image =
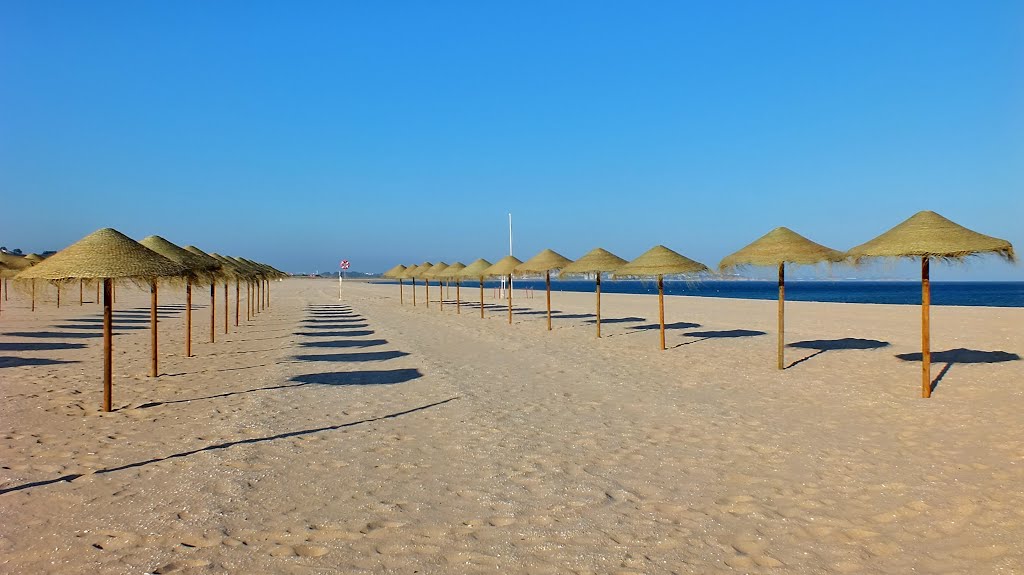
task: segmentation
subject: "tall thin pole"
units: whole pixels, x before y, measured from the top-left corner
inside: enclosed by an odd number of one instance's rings
[[[35,285],[36,283],[34,277],[31,281],[31,299],[32,297],[31,306],[31,311],[35,312]]]
[[[238,327],[239,325],[239,319],[240,311],[239,313],[240,303],[240,283],[238,278],[236,278],[236,282],[235,319],[235,326]]]
[[[399,279],[400,293],[400,305],[404,305],[404,290],[403,283],[401,278],[397,278]]]
[[[416,290],[415,277],[411,277],[412,283],[412,303],[415,308],[416,305]]]
[[[425,294],[426,306],[429,310],[429,304],[430,300],[429,295],[429,282],[430,284],[429,278],[425,278]]]
[[[601,272],[598,270],[596,277],[596,337],[601,339]]]
[[[551,300],[550,277],[550,270],[546,270],[545,282],[546,284],[546,293],[547,315],[547,327],[548,331],[552,331],[551,308]]]
[[[188,278],[186,285],[186,330],[185,345],[186,357],[191,357],[191,347],[192,301],[192,280]]]
[[[509,254],[510,256],[514,255],[513,252],[513,236],[512,219],[512,215],[513,214],[509,213],[509,243],[510,249]],[[511,302],[511,290],[513,289],[512,280],[512,276],[513,275],[509,274],[508,279],[508,288],[510,292],[509,297]],[[510,322],[511,324],[511,317]]]
[[[99,304],[101,301],[101,296],[100,287],[102,282],[98,281],[97,280],[96,287],[96,299],[95,303]]]
[[[778,325],[777,358],[777,368],[780,370],[784,369],[784,320],[785,298],[785,263],[780,261],[778,269]]]
[[[485,317],[484,296],[484,280],[481,275],[479,286],[480,284],[480,316],[482,319]]]
[[[224,288],[224,333],[227,334],[229,329],[229,288],[228,281],[225,281]]]
[[[922,258],[922,398],[929,398],[931,394],[931,386],[930,367],[931,363],[930,340],[930,282],[929,257],[926,256]]]
[[[80,278],[80,305],[81,307],[84,303],[84,280]]]
[[[56,302],[57,308],[60,308],[61,285],[60,283],[55,283],[55,285],[57,293]]]
[[[157,328],[158,320],[158,288],[156,280],[152,280],[150,285],[151,291],[151,307],[150,311],[151,327],[151,356],[150,377],[157,377],[158,373],[158,332]]]
[[[265,307],[268,308],[270,307],[270,282],[268,278],[265,282]]]
[[[106,277],[103,281],[103,287],[104,291],[103,302],[104,307],[103,314],[103,324],[104,328],[103,337],[104,356],[103,365],[104,372],[103,407],[103,412],[110,412],[112,409],[112,311],[113,299],[112,280]]]
[[[216,284],[214,280],[211,280],[210,289],[211,324],[210,329],[210,342],[215,343],[215,336],[216,328],[215,324],[216,314]]]
[[[511,326],[512,322],[513,313],[512,308],[512,302],[513,298],[511,286],[512,277],[511,272],[508,276],[509,287],[508,292],[508,322]]]
[[[457,314],[461,314],[460,309],[461,305],[460,300],[460,284],[461,282],[459,278],[456,278],[456,296],[457,310]]]
[[[443,305],[445,297],[444,296],[444,288],[440,279],[438,280],[439,302],[439,308],[443,313]]]
[[[666,350],[665,335],[664,304],[664,295],[663,276],[658,274],[659,313],[660,337],[660,350]]]

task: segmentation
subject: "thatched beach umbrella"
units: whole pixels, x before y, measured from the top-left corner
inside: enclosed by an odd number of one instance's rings
[[[930,344],[930,259],[959,260],[972,255],[994,253],[1011,262],[1016,261],[1013,247],[1008,241],[978,233],[957,224],[932,211],[921,211],[883,234],[848,251],[846,255],[856,263],[868,258],[921,258],[922,296],[922,397],[930,398],[932,387],[930,372],[931,357]]]
[[[159,236],[152,235],[140,240],[140,244],[181,266],[186,270],[180,277],[190,285],[192,281],[204,279],[211,271],[207,262],[195,255]],[[150,282],[151,302],[151,377],[156,377],[158,373],[158,342],[157,331],[158,285],[157,278],[153,277]],[[190,347],[191,319],[189,313],[186,322],[186,357],[191,356]],[[189,286],[188,301],[191,308],[190,290]]]
[[[241,270],[232,262],[219,254],[211,252],[209,255],[221,263],[221,276],[224,281],[224,332],[226,335],[229,331],[230,316],[229,305],[230,301],[229,296],[229,288],[230,280],[234,279],[236,288],[235,325],[238,326],[238,320],[240,304],[237,299],[240,294],[240,289],[239,282],[243,276]]]
[[[221,273],[222,263],[194,245],[190,245],[183,248],[205,261],[207,265],[211,267],[211,272],[209,276],[210,288],[210,314],[211,316],[210,339],[211,344],[215,342],[216,325],[216,282]]]
[[[247,287],[247,321],[253,318],[256,311],[256,308],[253,296],[255,289],[255,283],[258,278],[258,271],[249,264],[239,258],[231,256],[222,256],[235,265],[239,270],[245,280]]]
[[[440,308],[443,312],[443,291],[441,288],[440,274],[448,267],[448,264],[444,262],[438,262],[422,273],[421,276],[425,281],[426,289],[426,299],[428,309],[429,307],[429,284],[431,279],[437,279],[439,288],[440,298]]]
[[[460,262],[455,262],[447,267],[444,271],[441,277],[445,278],[450,294],[450,283],[453,279],[456,284],[456,304],[457,314],[461,313],[460,309],[461,305],[460,286],[461,281],[459,274],[466,266]]]
[[[562,269],[572,261],[548,248],[540,252],[525,262],[517,266],[513,272],[519,275],[528,275],[543,272],[545,276],[547,315],[547,328],[550,332],[552,328],[551,315],[551,304],[550,271]]]
[[[613,277],[617,278],[626,277],[657,277],[659,301],[660,349],[665,351],[664,292],[663,279],[665,275],[692,274],[709,271],[705,265],[685,257],[659,244],[647,251],[614,272]]]
[[[479,279],[480,295],[480,316],[484,319],[484,281],[487,276],[483,273],[494,264],[485,259],[481,258],[473,262],[458,272],[458,278]]]
[[[159,277],[175,277],[186,273],[186,268],[163,257],[111,228],[106,228],[94,232],[35,266],[23,271],[17,276],[17,280],[41,279],[55,281],[74,279],[102,279],[104,284],[104,388],[103,411],[111,412],[112,398],[112,300],[113,282],[118,279],[129,279],[150,282]]]
[[[784,369],[784,317],[785,295],[785,264],[813,265],[824,262],[839,262],[846,256],[841,252],[816,243],[784,227],[778,227],[745,247],[726,257],[719,263],[719,270],[724,271],[746,266],[772,266],[778,268],[778,323],[777,346],[777,369]]]
[[[400,287],[400,305],[404,304],[404,289],[402,284],[403,278],[402,276],[408,268],[406,266],[399,264],[390,269],[382,274],[382,277],[390,279],[397,279]]]
[[[515,268],[524,262],[509,254],[480,273],[485,277],[506,277],[508,281],[507,300],[508,298],[508,323],[512,324],[512,302],[513,298],[511,282]]]
[[[19,272],[32,266],[34,264],[24,257],[4,252],[0,252],[0,277],[3,281],[4,300],[8,300],[9,289],[6,284],[8,280],[15,277]],[[33,292],[33,299],[32,308],[34,311],[34,289]]]
[[[601,248],[595,248],[579,259],[563,267],[559,276],[560,280],[563,276],[571,276],[595,273],[596,308],[596,337],[601,338],[601,273],[613,273],[627,264],[625,260]]]
[[[425,262],[417,266],[414,266],[408,269],[404,277],[408,278],[412,280],[413,304],[415,307],[416,303],[416,296],[415,281],[434,265],[430,262]]]

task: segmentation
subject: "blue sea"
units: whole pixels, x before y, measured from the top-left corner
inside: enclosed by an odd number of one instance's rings
[[[800,301],[919,305],[921,301],[921,283],[913,281],[819,281],[791,280],[786,283],[786,300]],[[1012,307],[1024,307],[1024,282],[933,282],[931,286],[932,305]],[[665,280],[665,294],[669,295],[776,300],[778,295],[776,281],[732,281],[714,280],[695,282]],[[657,294],[657,283],[653,280],[616,280],[602,279],[602,293]],[[594,292],[594,280],[551,280],[552,291]],[[543,292],[544,280],[517,280],[513,281],[516,289],[531,287]],[[499,282],[487,281],[485,287],[495,287]]]

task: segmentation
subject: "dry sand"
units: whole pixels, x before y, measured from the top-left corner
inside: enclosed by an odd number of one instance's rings
[[[1024,352],[1024,309],[942,307],[933,309],[933,350],[977,349],[937,356],[934,375],[944,372],[932,400],[919,398],[919,363],[895,357],[919,350],[918,307],[795,303],[788,306],[788,342],[861,338],[869,349],[787,349],[790,370],[774,369],[774,302],[672,297],[667,300],[668,351],[658,352],[654,296],[605,295],[603,340],[593,338],[591,294],[554,293],[555,330],[545,331],[542,293],[515,303],[524,308],[510,327],[498,306],[482,321],[475,307],[424,307],[398,306],[398,286],[348,283],[341,303],[334,281],[296,279],[274,284],[272,307],[210,345],[208,307],[195,312],[195,358],[182,358],[181,290],[164,290],[160,378],[148,379],[147,293],[119,289],[113,413],[101,413],[99,307],[92,303],[54,308],[50,302],[32,314],[16,291],[0,317],[0,572],[9,573],[894,573],[1019,573],[1024,571],[1024,361],[988,362]],[[208,304],[208,292],[197,289],[197,304]]]

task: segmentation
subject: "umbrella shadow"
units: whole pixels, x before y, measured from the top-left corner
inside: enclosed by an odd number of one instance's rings
[[[1021,360],[1021,356],[1015,353],[1000,351],[986,351],[961,348],[947,350],[931,353],[931,362],[946,364],[931,383],[931,392],[935,390],[954,364],[964,364],[997,363]],[[915,362],[921,362],[923,357],[921,352],[898,354],[894,356],[904,361]]]
[[[60,360],[45,358],[26,358],[14,356],[0,356],[0,368],[7,368],[25,366],[54,365],[59,364],[79,363],[78,361]]]
[[[148,324],[150,320],[148,319],[139,319],[128,317],[119,317],[116,313],[112,318],[115,323],[132,324]],[[65,321],[76,323],[97,324],[103,324],[103,318],[99,318],[72,318]],[[90,327],[88,326],[80,326],[83,327]]]
[[[352,331],[324,331],[302,332],[293,332],[292,335],[308,337],[345,337],[366,336],[371,335],[375,332],[371,330],[354,330]]]
[[[757,330],[734,329],[734,330],[705,331],[699,332],[688,332],[681,334],[685,336],[697,338],[691,341],[683,342],[673,347],[679,347],[711,339],[725,338],[727,339],[731,338],[752,337],[766,335],[766,332]]]
[[[359,362],[384,361],[404,357],[410,355],[409,353],[400,351],[382,351],[378,352],[359,352],[313,355],[299,355],[293,356],[293,360],[300,361],[315,362],[319,361],[330,362]]]
[[[628,331],[622,336],[628,336],[632,334],[638,334],[642,331],[646,331],[652,329],[659,329],[663,327],[658,323],[649,323],[642,325],[631,325],[632,331]],[[674,322],[665,324],[665,330],[674,329],[691,329],[694,327],[700,327],[700,323],[694,323],[690,321],[672,321]],[[644,321],[646,317],[625,317],[617,319],[617,322],[624,323],[638,321]],[[602,318],[601,323],[607,322]]]
[[[592,318],[596,318],[596,314],[590,313],[586,313],[570,314],[560,313],[556,316],[553,311],[553,319],[577,319]],[[593,321],[588,322],[593,324]]]
[[[891,344],[885,341],[857,338],[841,338],[833,340],[810,340],[794,342],[786,345],[791,348],[817,350],[815,352],[801,359],[795,361],[786,366],[785,369],[791,368],[799,364],[807,361],[828,351],[839,350],[871,350],[887,347]]]
[[[87,330],[100,331],[104,328],[102,324],[54,324],[52,327],[60,329],[68,329]],[[115,319],[112,325],[114,330],[142,330],[149,329],[150,325],[122,325],[119,321]],[[100,334],[94,334],[97,338]]]
[[[385,415],[346,423],[282,433],[264,437],[244,439],[208,445],[200,448],[113,467],[104,468],[92,472],[97,475],[137,468],[164,461],[183,458],[201,453],[224,449],[240,445],[250,445],[303,436],[357,426],[396,418],[442,405],[457,400],[460,396],[455,396],[447,399]],[[71,482],[81,477],[85,474],[70,474],[46,480],[30,482],[6,488],[0,489],[0,495],[4,494],[58,483]]]
[[[325,318],[319,319],[315,318],[311,319],[305,319],[300,323],[311,324],[336,323],[347,323],[365,321],[365,318],[358,316],[348,316],[344,318]]]
[[[387,340],[382,339],[362,340],[354,340],[313,341],[309,342],[301,342],[297,345],[303,347],[328,348],[343,348],[354,347],[358,348],[367,347],[371,347],[388,344]]]
[[[8,332],[3,335],[27,338],[54,339],[71,339],[94,338],[102,337],[102,333],[90,332],[69,332],[47,331],[39,331],[35,332]]]
[[[0,351],[37,351],[60,350],[85,348],[87,344],[77,343],[55,342],[35,343],[37,342],[0,342]]]

